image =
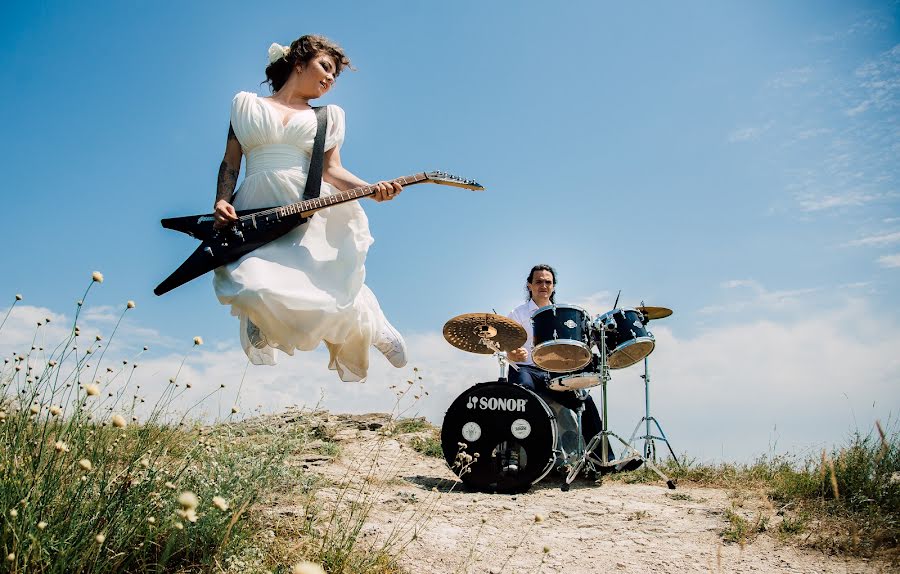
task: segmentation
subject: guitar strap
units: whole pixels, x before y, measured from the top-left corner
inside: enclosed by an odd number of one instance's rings
[[[313,148],[309,166],[307,179],[302,199],[305,200],[319,198],[322,179],[324,158],[324,147],[327,128],[327,106],[321,106],[314,109],[317,121],[317,125]]]

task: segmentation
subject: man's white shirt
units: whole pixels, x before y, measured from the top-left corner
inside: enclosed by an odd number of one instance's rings
[[[532,359],[533,343],[533,328],[531,318],[533,312],[539,308],[532,298],[529,301],[517,307],[510,312],[507,317],[522,325],[526,332],[527,336],[526,342],[523,346],[526,350],[528,354],[526,361],[515,363],[522,365],[529,365],[536,366]]]

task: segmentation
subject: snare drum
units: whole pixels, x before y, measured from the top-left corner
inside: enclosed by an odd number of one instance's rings
[[[502,382],[488,382],[475,385],[464,392],[452,403],[445,416],[441,432],[442,450],[448,465],[469,488],[486,492],[524,492],[550,472],[556,462],[558,436],[554,413],[545,401],[532,391],[518,385]],[[504,471],[505,460],[509,452],[515,453],[517,470],[513,472]]]
[[[571,391],[593,387],[599,385],[601,381],[600,373],[592,370],[585,370],[551,379],[547,386],[550,390],[559,391]]]
[[[594,323],[595,333],[595,341],[599,348],[600,342],[600,329],[606,327],[606,342],[609,369],[620,369],[633,365],[648,356],[655,349],[655,340],[652,334],[645,327],[643,314],[635,309],[627,308],[613,310],[598,316]]]
[[[591,362],[590,337],[591,324],[589,314],[578,306],[553,304],[536,309],[532,315],[533,337],[534,347],[532,353],[532,359],[537,366],[547,371],[560,373],[577,371]]]

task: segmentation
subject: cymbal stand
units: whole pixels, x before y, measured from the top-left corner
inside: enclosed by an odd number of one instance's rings
[[[636,438],[644,440],[644,458],[653,460],[656,463],[656,447],[653,441],[660,441],[665,442],[675,463],[680,467],[681,465],[672,447],[659,423],[656,418],[650,415],[649,398],[649,389],[650,377],[648,367],[648,358],[644,357],[644,374],[641,376],[645,383],[645,414],[637,424],[628,443],[634,443],[638,430],[643,422],[645,425],[645,435]],[[653,435],[651,431],[651,421],[656,427],[660,436]]]
[[[606,334],[607,326],[599,328],[600,334],[600,378],[602,409],[601,432],[591,438],[580,460],[573,464],[566,477],[562,490],[568,490],[570,485],[586,465],[593,467],[598,466],[607,468],[612,467],[620,471],[626,464],[637,458],[642,459],[644,464],[664,480],[670,489],[675,489],[675,483],[659,470],[655,464],[644,457],[620,436],[609,430],[608,421],[607,384],[610,378],[607,356]],[[615,437],[624,447],[623,453],[628,453],[622,458],[609,460],[609,437]],[[593,454],[600,447],[600,461],[588,459]]]
[[[507,381],[507,364],[514,369],[518,371],[519,370],[517,365],[507,359],[506,353],[501,351],[496,341],[483,337],[480,340],[481,343],[493,351],[494,351],[494,355],[498,360],[500,371],[500,375],[497,381]]]

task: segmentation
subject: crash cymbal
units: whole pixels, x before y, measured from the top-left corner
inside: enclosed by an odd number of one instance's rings
[[[636,309],[644,314],[647,318],[647,320],[652,320],[664,318],[673,315],[673,310],[664,307],[644,306],[638,306]]]
[[[481,354],[491,354],[495,351],[482,343],[482,338],[493,341],[501,351],[510,351],[518,348],[525,344],[527,337],[525,329],[515,321],[500,315],[488,313],[471,313],[457,316],[447,321],[443,328],[443,334],[446,340],[453,346],[465,351]]]

